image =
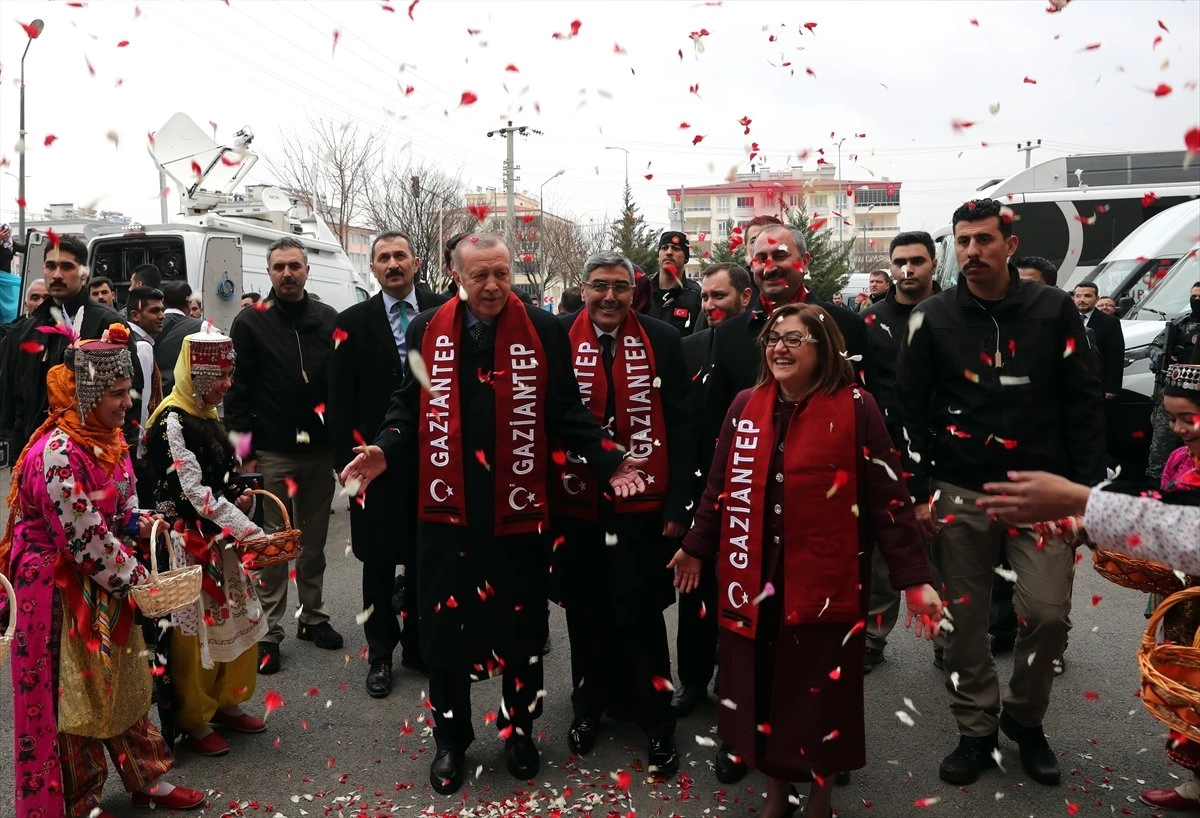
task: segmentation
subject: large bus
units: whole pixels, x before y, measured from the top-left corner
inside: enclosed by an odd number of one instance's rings
[[[1014,211],[1013,233],[1020,239],[1017,254],[1042,256],[1059,267],[1058,286],[1071,290],[1125,238],[1147,220],[1175,205],[1200,197],[1200,162],[1186,163],[1184,150],[1111,154],[1086,154],[1061,157],[1043,162],[1002,181],[988,183],[980,188],[977,196],[997,199]],[[959,272],[950,225],[946,225],[933,233],[939,250],[937,281],[944,287],[955,285]]]

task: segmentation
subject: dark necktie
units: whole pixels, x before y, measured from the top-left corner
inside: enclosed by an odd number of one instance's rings
[[[613,380],[612,373],[615,356],[615,339],[611,336],[606,334],[600,336],[602,355],[606,377],[607,388],[606,395],[606,406],[605,410],[606,422],[610,429],[616,414],[615,391],[613,387]]]
[[[477,350],[482,349],[490,345],[491,329],[484,321],[478,321],[469,328],[469,333]]]

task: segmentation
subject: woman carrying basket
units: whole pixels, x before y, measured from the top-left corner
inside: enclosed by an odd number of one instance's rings
[[[266,633],[267,623],[253,585],[243,567],[235,541],[265,535],[247,516],[254,498],[229,478],[236,475],[234,449],[216,411],[231,385],[234,356],[231,338],[212,332],[201,332],[185,337],[175,368],[173,390],[148,420],[148,451],[156,482],[154,492],[158,510],[173,522],[172,548],[179,562],[203,566],[203,589],[196,605],[172,614],[169,644],[165,646],[167,685],[160,689],[160,713],[188,737],[185,746],[201,755],[216,756],[229,752],[229,743],[210,727],[211,722],[245,734],[265,731],[265,721],[243,711],[239,705],[253,697],[257,675],[257,643]]]
[[[9,612],[17,627],[12,653],[14,711],[16,811],[18,818],[113,817],[98,807],[107,775],[106,748],[136,806],[187,809],[202,805],[204,793],[166,783],[161,777],[173,766],[173,755],[149,718],[151,679],[141,632],[133,625],[134,609],[126,593],[149,578],[132,548],[120,539],[149,536],[151,519],[136,509],[134,475],[122,429],[130,398],[132,367],[126,326],[113,323],[99,341],[77,341],[67,353],[65,363],[50,368],[47,379],[50,414],[22,452],[13,471],[8,528],[0,547],[0,563],[16,588],[16,604]]]

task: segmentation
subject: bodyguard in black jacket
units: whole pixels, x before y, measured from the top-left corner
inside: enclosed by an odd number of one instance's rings
[[[1082,483],[1093,483],[1104,477],[1105,445],[1103,402],[1097,368],[1078,312],[1068,295],[1056,288],[1024,281],[1008,260],[1018,247],[1010,212],[994,199],[967,202],[953,214],[955,250],[962,273],[956,286],[924,301],[914,309],[903,336],[898,376],[901,416],[908,444],[903,448],[920,527],[932,537],[955,627],[945,635],[944,670],[960,743],[942,762],[938,773],[945,782],[961,787],[976,781],[982,770],[995,765],[999,729],[1018,745],[1025,773],[1041,784],[1053,786],[1062,780],[1057,759],[1042,730],[1054,676],[1053,662],[1065,649],[1071,604],[1075,549],[1057,537],[1041,541],[1031,528],[1017,528],[992,519],[977,505],[985,483],[1006,480],[1010,470],[1048,470]],[[996,558],[1003,547],[1015,574],[1013,602],[1021,624],[1014,647],[1012,676],[1003,694],[988,639],[988,612]]]

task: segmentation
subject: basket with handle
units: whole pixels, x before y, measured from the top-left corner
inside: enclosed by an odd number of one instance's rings
[[[194,604],[200,596],[202,584],[202,566],[196,565],[177,567],[173,549],[168,539],[167,547],[170,569],[160,574],[158,570],[156,541],[160,520],[156,519],[152,526],[150,540],[151,575],[147,581],[130,589],[133,600],[144,615],[150,618],[161,618]]]
[[[1196,633],[1191,645],[1156,644],[1158,627],[1170,609],[1175,605],[1200,598],[1200,586],[1175,593],[1158,606],[1150,618],[1138,652],[1138,662],[1142,677],[1142,704],[1157,719],[1192,741],[1200,742],[1200,629]]]
[[[1097,573],[1117,585],[1149,593],[1154,593],[1167,597],[1184,589],[1183,583],[1171,568],[1160,564],[1136,558],[1118,552],[1097,549],[1093,556],[1093,565]]]
[[[0,666],[5,664],[9,656],[11,643],[15,633],[17,609],[17,602],[15,592],[7,577],[0,572],[0,586],[2,586],[7,597],[9,614],[7,626],[5,632],[0,635]]]
[[[268,535],[244,539],[237,543],[242,555],[242,563],[247,570],[259,570],[269,566],[294,560],[299,556],[301,544],[301,531],[292,527],[289,512],[286,505],[273,493],[260,489],[252,489],[251,494],[265,496],[279,506],[283,522],[283,529]]]

